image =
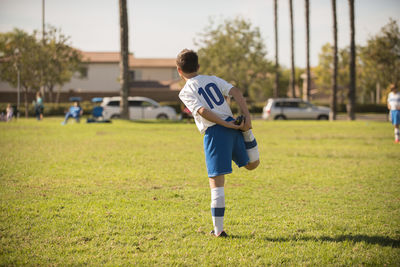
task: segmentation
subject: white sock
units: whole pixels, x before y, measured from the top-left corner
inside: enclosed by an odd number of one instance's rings
[[[214,228],[214,231],[216,235],[217,235],[223,231],[223,220],[224,218],[225,204],[224,187],[217,187],[211,189],[211,209]]]
[[[395,139],[398,140],[400,139],[400,132],[398,128],[396,128],[394,129]]]
[[[244,138],[246,149],[251,163],[252,162],[256,161],[259,159],[259,155],[258,146],[255,138],[251,130],[251,129],[247,131],[242,133]]]

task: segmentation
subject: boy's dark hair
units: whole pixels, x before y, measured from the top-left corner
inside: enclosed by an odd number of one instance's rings
[[[192,50],[187,49],[183,49],[178,55],[176,61],[177,66],[185,73],[190,73],[197,72],[199,67],[198,61],[198,57],[197,53]]]

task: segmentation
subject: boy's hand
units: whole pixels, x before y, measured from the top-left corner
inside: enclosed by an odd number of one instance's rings
[[[249,130],[252,129],[251,119],[249,117],[245,117],[245,121],[244,126],[243,125],[242,131],[244,131],[244,132]]]
[[[234,121],[235,125],[239,125],[240,126],[239,129],[240,130],[244,132],[245,132],[252,128],[251,122],[250,118],[248,118],[242,115],[241,115]]]
[[[237,130],[241,130],[241,129],[244,125],[244,121],[240,122],[242,123],[238,125],[237,123],[236,125],[236,121],[228,121],[230,122],[225,122],[227,123],[226,127],[229,128]]]

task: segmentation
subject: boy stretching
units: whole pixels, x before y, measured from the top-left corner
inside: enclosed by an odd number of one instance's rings
[[[179,96],[182,101],[192,113],[197,127],[204,136],[204,147],[206,163],[211,191],[211,210],[214,228],[211,234],[218,237],[228,237],[223,227],[223,221],[225,209],[224,180],[224,175],[232,172],[232,160],[240,167],[244,167],[249,170],[255,169],[259,164],[259,155],[257,143],[252,133],[251,128],[252,128],[250,115],[245,101],[239,89],[222,79],[215,76],[198,75],[199,66],[197,54],[191,50],[184,49],[177,57],[176,63],[178,72],[181,78],[186,81],[184,88],[180,91]],[[233,96],[245,118],[241,121],[236,123],[231,110],[224,96]]]

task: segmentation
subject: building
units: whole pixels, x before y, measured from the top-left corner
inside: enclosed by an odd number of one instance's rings
[[[80,97],[84,100],[89,100],[93,97],[115,96],[120,94],[120,90],[121,86],[119,82],[120,71],[119,66],[120,56],[119,52],[82,52],[84,65],[85,67],[82,75],[77,74],[72,77],[71,81],[65,84],[60,88],[55,88],[55,95],[54,100],[58,98],[60,102],[66,102],[71,96]],[[129,59],[130,90],[128,95],[133,96],[143,96],[151,98],[157,101],[178,101],[178,95],[180,88],[180,78],[176,70],[175,59],[169,58],[162,58],[158,59],[152,58],[136,58],[130,54]],[[0,102],[15,102],[17,89],[4,82],[0,81]],[[29,94],[29,101],[33,100],[33,92]]]

